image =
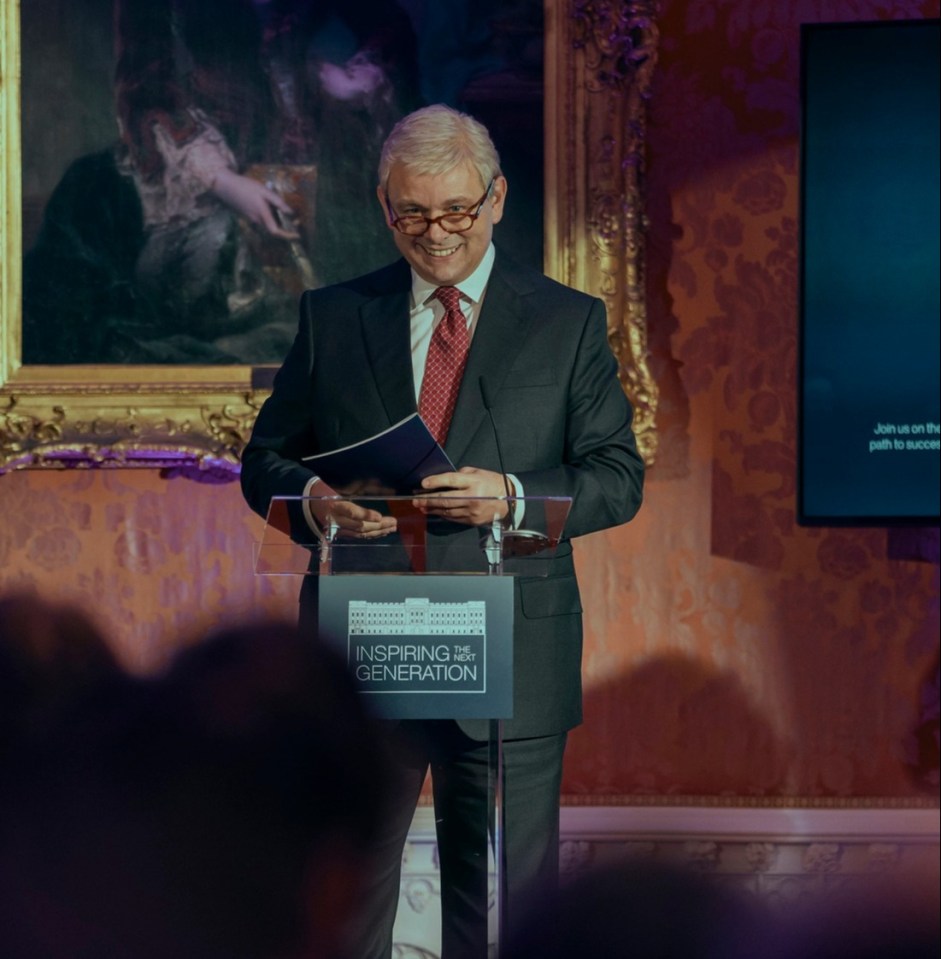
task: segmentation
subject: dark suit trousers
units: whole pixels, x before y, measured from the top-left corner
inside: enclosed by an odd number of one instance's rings
[[[491,744],[470,739],[450,720],[401,723],[396,729],[396,748],[401,758],[396,814],[378,853],[375,880],[364,899],[362,913],[356,922],[360,935],[350,959],[390,959],[392,947],[392,933],[399,893],[402,854],[413,815],[427,771],[431,770],[441,882],[442,959],[486,959],[488,931],[488,844],[492,835]],[[559,807],[563,753],[567,737],[563,735],[506,741],[503,745],[503,795],[505,830],[503,836],[504,928],[511,928],[533,901],[538,901],[557,886],[559,853]]]

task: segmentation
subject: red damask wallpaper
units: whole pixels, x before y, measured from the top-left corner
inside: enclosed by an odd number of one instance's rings
[[[586,723],[572,735],[564,787],[568,803],[676,802],[861,804],[938,802],[938,530],[892,535],[883,530],[802,529],[795,525],[799,23],[803,22],[939,16],[938,0],[811,0],[761,4],[748,0],[675,0],[660,4],[660,54],[648,119],[648,304],[652,366],[661,390],[659,459],[649,474],[646,503],[635,523],[577,543],[585,613]],[[261,525],[245,508],[235,484],[213,485],[141,471],[18,472],[0,476],[0,588],[27,586],[89,606],[134,669],[149,670],[204,625],[259,612],[293,616],[297,583],[252,575],[252,547]]]

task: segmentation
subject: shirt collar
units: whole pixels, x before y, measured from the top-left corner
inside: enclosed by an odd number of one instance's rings
[[[461,294],[477,305],[481,300],[491,273],[495,258],[495,249],[492,241],[474,272],[456,286]],[[438,286],[424,280],[412,268],[412,300],[413,308],[425,305]]]

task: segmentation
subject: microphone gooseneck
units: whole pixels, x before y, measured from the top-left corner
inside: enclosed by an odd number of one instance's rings
[[[509,508],[512,515],[512,494],[509,480],[503,456],[498,432],[493,413],[491,400],[485,376],[481,375],[479,379],[479,388],[484,407],[489,417],[497,451],[497,455]]]
[[[489,417],[494,438],[500,470],[503,480],[508,506],[507,527],[503,535],[503,551],[505,556],[524,557],[535,555],[552,545],[548,536],[534,530],[515,528],[518,500],[511,486],[502,452],[498,431],[493,413],[491,400],[485,376],[479,376],[479,388],[484,407]]]

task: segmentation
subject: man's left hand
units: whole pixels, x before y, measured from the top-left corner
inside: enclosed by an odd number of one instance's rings
[[[465,466],[456,471],[439,474],[425,478],[421,485],[424,492],[413,501],[416,508],[428,515],[434,515],[454,522],[478,526],[489,525],[495,520],[502,521],[509,514],[509,506],[506,500],[506,486],[503,474],[488,470]]]

